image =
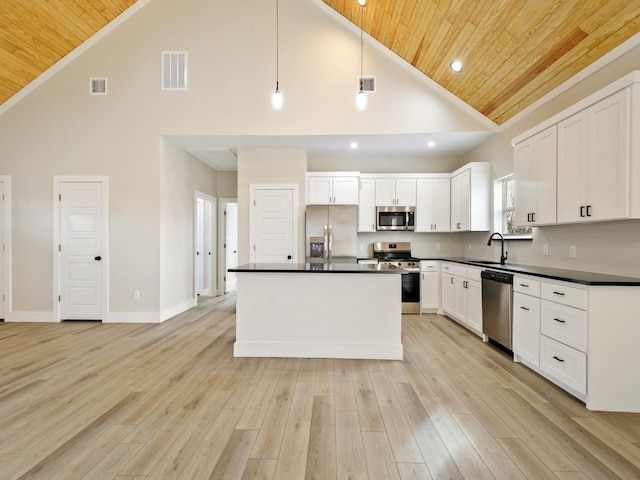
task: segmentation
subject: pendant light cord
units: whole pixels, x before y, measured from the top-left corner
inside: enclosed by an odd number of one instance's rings
[[[280,90],[279,89],[279,0],[276,0],[276,91]]]
[[[364,92],[363,83],[363,25],[364,7],[362,7],[361,10],[361,57],[360,61],[361,65],[360,84],[360,92]]]

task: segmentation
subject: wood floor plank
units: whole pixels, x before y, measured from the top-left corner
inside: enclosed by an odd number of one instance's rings
[[[403,480],[431,480],[432,478],[426,465],[422,464],[398,463],[397,466],[399,471],[400,479]]]
[[[250,458],[247,462],[245,469],[240,480],[272,480],[274,475],[276,463],[276,459],[264,459]]]
[[[305,478],[312,479],[320,479],[329,480],[337,478],[336,463],[336,439],[335,410],[333,397],[327,396],[314,396],[307,459]]]
[[[358,414],[362,431],[386,431],[383,419],[366,364],[358,360],[352,361],[352,374],[354,385]]]
[[[400,478],[397,466],[386,433],[382,432],[368,432],[363,432],[363,442],[365,453],[368,473],[370,471],[370,478],[378,478],[388,480],[399,480]]]
[[[357,405],[356,401],[350,360],[346,359],[336,359],[334,362],[334,387],[335,405],[336,411],[343,410],[357,410]]]
[[[370,477],[367,473],[367,468],[362,436],[356,411],[335,411],[336,433],[336,449],[337,479],[362,480],[366,480]]]
[[[555,480],[557,477],[527,446],[520,438],[497,438],[496,440],[511,459],[515,463],[526,478],[540,480]]]
[[[229,440],[209,478],[210,480],[233,479],[240,479],[246,467],[253,444],[257,435],[257,430],[246,430],[236,429]]]

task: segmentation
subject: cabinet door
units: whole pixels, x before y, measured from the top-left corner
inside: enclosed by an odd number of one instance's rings
[[[436,311],[438,307],[439,289],[439,281],[437,272],[423,272],[421,274],[421,309],[423,310]]]
[[[513,298],[513,350],[514,354],[536,367],[539,367],[539,360],[540,350],[539,346],[540,330],[540,299],[517,292],[515,292]]]
[[[372,179],[360,179],[360,188],[358,208],[358,232],[376,232],[375,187],[375,181]]]
[[[442,273],[442,307],[444,312],[450,315],[454,315],[455,311],[455,281],[453,275],[448,273]]]
[[[456,276],[454,278],[455,291],[454,306],[454,317],[463,323],[467,324],[467,312],[468,294],[467,285],[468,281],[464,278]]]
[[[556,218],[557,158],[557,127],[553,126],[534,136],[536,155],[536,207],[534,211],[533,224],[556,224]]]
[[[471,182],[471,171],[466,171],[460,174],[460,202],[459,200],[460,211],[459,216],[460,230],[468,231],[470,227],[470,204]]]
[[[333,177],[333,203],[343,205],[358,205],[359,189],[359,181],[358,177]]]
[[[418,232],[430,232],[434,231],[435,220],[434,215],[435,181],[432,179],[419,179],[416,183],[416,211],[415,230]]]
[[[558,124],[558,133],[557,196],[558,200],[557,207],[557,223],[578,222],[584,220],[587,201],[586,194],[587,190],[588,122],[588,112],[584,110],[566,119]]]
[[[308,177],[308,197],[307,202],[310,204],[326,205],[331,203],[332,191],[332,177],[324,176],[317,177]]]
[[[451,179],[451,213],[450,217],[451,221],[451,231],[460,231],[462,226],[461,221],[461,175],[457,175]]]
[[[395,185],[395,179],[375,179],[375,206],[396,206]]]
[[[482,332],[482,295],[481,282],[474,280],[467,280],[467,324],[474,330],[479,333]]]
[[[433,217],[434,231],[442,232],[446,232],[450,231],[451,220],[450,219],[451,212],[450,207],[450,198],[451,194],[450,187],[450,179],[435,179],[434,184]]]
[[[630,89],[625,89],[601,101],[589,108],[588,131],[588,167],[587,212],[588,220],[601,220],[625,218],[629,216],[629,186],[630,138]]]
[[[395,191],[396,205],[403,206],[416,206],[416,179],[396,179],[395,184]]]
[[[536,205],[536,168],[534,156],[534,144],[532,139],[528,139],[514,146],[514,170],[516,186],[515,191],[515,209],[514,220],[516,225],[521,226],[531,225],[532,221],[531,214],[535,211]]]

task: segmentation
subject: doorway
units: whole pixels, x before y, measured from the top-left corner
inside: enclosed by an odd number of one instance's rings
[[[229,202],[225,204],[224,218],[225,222],[225,243],[224,247],[225,255],[225,271],[224,294],[236,290],[236,274],[232,272],[228,272],[229,268],[237,267],[238,263],[238,202]]]
[[[108,177],[63,177],[55,176],[54,181],[54,245],[54,293],[57,297],[57,320],[103,320],[107,318],[108,292]]]
[[[10,216],[11,208],[11,176],[0,176],[0,244],[3,248],[0,252],[0,321],[4,321],[10,310],[10,303],[11,293],[10,288],[11,282],[10,271],[11,245],[11,220]]]
[[[195,196],[194,258],[194,281],[196,297],[203,296],[215,296],[216,292],[213,273],[216,268],[216,257],[213,252],[215,251],[215,221],[216,201],[215,197],[196,191]]]

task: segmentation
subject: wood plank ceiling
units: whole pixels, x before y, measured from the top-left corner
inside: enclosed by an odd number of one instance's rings
[[[500,125],[611,50],[640,31],[640,0],[367,0],[364,12],[356,0],[322,0],[359,27],[362,14],[364,31],[488,118]],[[449,65],[455,58],[464,62],[464,70],[458,74],[451,72]],[[364,75],[376,74],[367,70],[365,57]]]
[[[322,0],[359,27],[363,16],[363,27],[366,32],[432,79],[498,124],[503,123],[596,60],[640,31],[640,0],[368,0],[363,12],[356,0]],[[32,0],[28,1],[0,0],[0,105],[8,100],[25,86],[132,5],[137,0]],[[448,68],[454,58],[464,61],[464,71],[454,75]],[[376,74],[367,70],[365,56],[365,74]]]

